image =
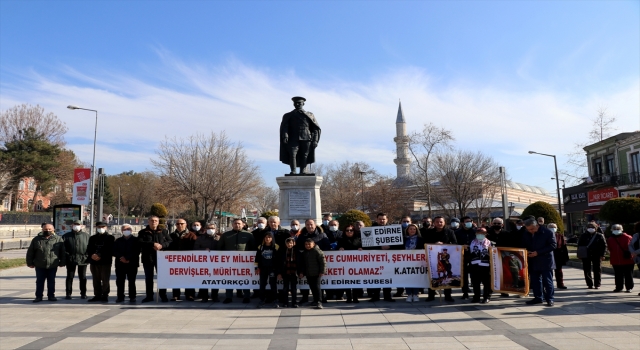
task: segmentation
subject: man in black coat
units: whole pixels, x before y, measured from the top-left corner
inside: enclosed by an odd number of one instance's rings
[[[380,300],[380,292],[381,288],[367,288],[367,295],[370,297],[369,302],[375,302]],[[375,247],[369,247],[364,249],[371,250],[404,250],[404,244],[400,244],[398,245],[391,245]],[[388,218],[386,213],[378,213],[376,216],[376,222],[373,223],[372,226],[386,226],[388,223]],[[390,302],[395,302],[391,294],[392,288],[382,288],[383,294],[383,300]]]
[[[122,236],[115,240],[114,247],[115,266],[117,293],[116,303],[124,302],[125,298],[124,289],[126,279],[128,281],[129,293],[129,299],[131,303],[136,303],[136,280],[139,264],[140,247],[138,238],[132,235],[132,227],[128,224],[123,224],[121,228]]]
[[[86,299],[87,286],[87,281],[86,272],[88,263],[87,248],[90,237],[88,233],[82,230],[83,223],[80,219],[73,222],[72,230],[63,235],[65,249],[67,274],[66,281],[66,298],[67,300],[71,299],[73,280],[77,269],[78,273],[80,294],[82,299]]]
[[[291,174],[296,174],[296,167],[300,167],[300,173],[305,174],[307,165],[315,162],[315,149],[319,142],[321,130],[313,114],[303,109],[306,99],[302,97],[293,97],[294,106],[294,110],[283,115],[283,117],[280,128],[280,161],[290,165]]]
[[[427,230],[424,239],[426,244],[457,244],[456,236],[454,232],[448,228],[445,227],[445,219],[441,216],[436,216],[433,220],[433,227]],[[454,300],[451,295],[451,289],[444,289],[445,301],[454,302]],[[435,290],[429,288],[428,293],[428,298],[425,300],[428,302],[435,300]]]
[[[97,233],[89,238],[87,249],[88,261],[90,265],[90,270],[92,275],[94,294],[94,298],[87,300],[90,302],[108,302],[108,295],[110,291],[110,283],[111,269],[113,254],[113,246],[115,238],[107,232],[107,224],[102,222],[96,222]]]
[[[462,290],[463,294],[462,299],[468,299],[468,295],[471,290],[469,283],[469,272],[471,259],[471,255],[468,248],[471,243],[476,237],[476,228],[473,227],[473,223],[472,219],[468,216],[463,216],[462,221],[461,228],[455,231],[456,239],[458,244],[467,246],[464,252],[463,280],[463,286]]]
[[[168,249],[172,241],[167,230],[159,228],[159,218],[156,216],[150,216],[148,219],[148,226],[141,230],[138,234],[141,250],[141,259],[145,275],[146,297],[141,301],[144,303],[154,301],[154,268],[157,272],[157,251]],[[168,302],[166,289],[159,289],[159,295],[162,302]]]
[[[543,296],[546,301],[548,306],[554,306],[554,300],[553,271],[555,267],[553,256],[553,252],[557,246],[555,236],[552,231],[543,226],[539,226],[538,222],[534,219],[528,219],[524,221],[525,227],[528,232],[523,237],[523,243],[528,252],[528,264],[530,281],[534,294],[534,298],[526,302],[528,304],[537,304],[543,302]]]

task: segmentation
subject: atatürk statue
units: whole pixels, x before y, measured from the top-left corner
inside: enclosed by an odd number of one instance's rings
[[[283,115],[280,130],[280,161],[290,165],[292,175],[296,174],[296,167],[300,167],[300,174],[307,174],[306,169],[307,165],[315,162],[315,150],[320,138],[321,130],[313,114],[303,109],[306,99],[302,97],[293,97],[294,110]]]

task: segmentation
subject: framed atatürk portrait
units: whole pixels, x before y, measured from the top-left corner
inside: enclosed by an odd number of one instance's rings
[[[511,248],[491,248],[491,268],[492,288],[494,292],[513,294],[528,295],[529,291],[529,281],[528,272],[527,253],[527,249]]]
[[[463,259],[464,247],[460,245],[431,245],[427,244],[425,248],[428,268],[429,282],[430,288],[434,290],[443,289],[462,288],[463,284],[461,276],[463,275]]]

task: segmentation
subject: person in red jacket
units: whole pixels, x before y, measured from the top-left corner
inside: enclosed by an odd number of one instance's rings
[[[610,253],[610,262],[614,270],[615,286],[614,292],[619,292],[623,290],[623,286],[626,287],[626,292],[630,293],[634,287],[634,283],[632,274],[634,266],[634,262],[629,249],[629,243],[633,240],[631,236],[623,232],[622,225],[614,224],[612,227],[612,236],[609,237],[607,241]]]

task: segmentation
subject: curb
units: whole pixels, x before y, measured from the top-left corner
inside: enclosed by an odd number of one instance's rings
[[[568,261],[565,265],[568,266],[581,269],[583,268],[583,264],[580,262]],[[614,271],[612,267],[608,267],[602,266],[602,273],[612,275],[614,275]],[[636,269],[634,269],[633,273],[633,277],[636,278],[640,278],[640,271]]]

